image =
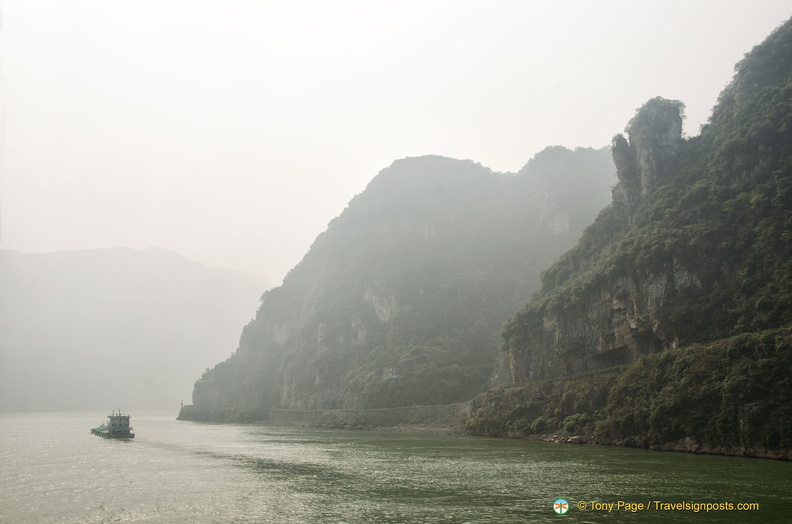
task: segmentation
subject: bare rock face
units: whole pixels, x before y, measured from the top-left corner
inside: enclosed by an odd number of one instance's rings
[[[682,140],[682,122],[684,105],[680,102],[658,97],[650,100],[639,109],[626,128],[630,142],[621,134],[615,136],[612,143],[613,156],[617,169],[619,183],[614,189],[614,198],[622,197],[629,200],[648,193],[658,186],[674,167]]]
[[[700,287],[702,283],[686,269],[675,263],[664,267],[646,268],[639,271],[617,271],[598,284],[581,286],[562,307],[541,309],[526,317],[526,337],[509,340],[505,366],[509,373],[496,370],[493,382],[504,384],[504,378],[513,384],[576,374],[633,362],[639,356],[675,346],[681,343],[674,334],[666,333],[662,317],[664,309],[673,299],[691,286]],[[634,204],[664,183],[674,172],[682,143],[683,103],[658,97],[648,101],[637,112],[626,128],[629,140],[620,134],[613,138],[612,152],[619,182],[613,190],[614,200]],[[628,211],[627,221],[633,220]],[[636,206],[622,206],[627,210]]]
[[[580,298],[576,305],[557,312],[543,311],[541,323],[521,347],[509,352],[510,383],[520,383],[530,380],[539,380],[575,374],[630,363],[640,356],[684,343],[664,330],[662,319],[664,305],[687,288],[701,285],[696,277],[682,267],[672,267],[663,272],[638,274],[617,277]]]
[[[619,181],[613,189],[613,199],[618,200],[622,199],[626,200],[630,200],[641,193],[640,178],[635,152],[623,134],[618,134],[613,138],[612,145],[612,150],[614,162],[617,170],[617,176]]]

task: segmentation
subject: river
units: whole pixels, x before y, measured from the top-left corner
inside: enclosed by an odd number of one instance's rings
[[[792,491],[792,463],[766,460],[684,454],[586,445],[565,445],[504,439],[393,432],[328,430],[227,424],[223,425],[176,421],[174,413],[131,413],[137,437],[128,441],[102,439],[89,433],[107,414],[98,413],[5,414],[0,414],[0,523],[96,523],[105,522],[218,523],[380,523],[547,522],[561,518],[582,522],[646,522],[669,521],[710,522],[788,522]],[[570,504],[565,516],[554,513],[554,502],[561,497]],[[747,510],[737,509],[737,504],[752,504]]]

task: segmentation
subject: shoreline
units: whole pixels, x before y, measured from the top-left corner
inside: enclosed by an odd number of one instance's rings
[[[473,432],[466,430],[462,421],[455,423],[448,419],[442,420],[409,422],[389,424],[368,424],[362,423],[367,410],[322,410],[298,412],[283,410],[271,410],[280,415],[286,413],[303,415],[300,419],[313,419],[313,423],[306,420],[288,420],[284,417],[280,416],[255,419],[245,416],[230,421],[227,417],[219,418],[199,418],[183,417],[181,411],[176,420],[222,424],[232,423],[269,426],[292,427],[301,427],[355,431],[365,431],[501,438],[558,444],[610,446],[641,449],[651,451],[658,451],[788,461],[792,461],[792,450],[777,450],[769,449],[716,447],[703,445],[688,437],[677,441],[658,444],[649,444],[644,438],[630,437],[623,439],[605,439],[593,433],[577,434],[562,430],[558,431],[532,434],[490,435]],[[419,410],[425,412],[441,408],[446,411],[450,406],[421,406],[412,408],[390,408],[386,410],[370,410],[374,412],[394,410],[404,413]],[[339,413],[354,413],[358,418],[357,423],[343,422],[338,417]],[[455,411],[460,405],[452,405]]]

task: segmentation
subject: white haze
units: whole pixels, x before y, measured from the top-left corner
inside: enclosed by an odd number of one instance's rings
[[[682,100],[687,106],[686,133],[696,135],[741,57],[792,14],[789,0],[618,1],[318,1],[300,2],[167,0],[124,2],[76,0],[16,0],[0,2],[0,80],[2,119],[0,202],[1,247],[26,252],[123,246],[137,249],[154,245],[174,250],[208,266],[238,269],[276,284],[300,260],[314,239],[377,172],[399,158],[429,154],[472,159],[497,171],[515,171],[548,145],[603,147],[625,126],[637,107],[655,95]]]
[[[242,327],[253,317],[263,286],[257,280],[233,270],[210,270],[175,253],[161,249],[108,248],[40,254],[22,254],[0,248],[0,411],[101,410],[113,408],[178,410],[181,400],[189,403],[194,383],[204,371],[227,358],[236,349]]]

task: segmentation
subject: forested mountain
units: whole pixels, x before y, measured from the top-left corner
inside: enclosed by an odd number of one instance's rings
[[[468,415],[463,427],[475,434],[519,436],[550,431],[578,434],[577,439],[691,451],[792,458],[792,113],[792,24],[790,20],[744,57],[698,137],[682,136],[683,102],[656,97],[637,110],[624,135],[615,135],[610,152],[548,148],[515,175],[496,174],[472,163],[431,156],[401,160],[381,172],[318,239],[280,287],[266,292],[255,320],[245,327],[237,354],[206,373],[194,386],[194,405],[182,411],[181,418],[258,420],[279,407],[277,417],[343,407],[356,418],[358,409],[453,403],[490,388],[469,402],[444,410],[414,409],[411,416]],[[607,206],[594,218],[614,165],[618,176]],[[368,410],[369,418],[395,420],[408,410]],[[498,352],[500,324],[511,316],[502,331],[503,351]],[[526,304],[541,270],[541,287]]]
[[[634,361],[635,356],[677,346],[785,325],[792,321],[792,26],[788,22],[743,59],[731,84],[723,91],[708,123],[697,138],[681,138],[682,102],[654,98],[639,109],[627,128],[628,138],[617,134],[612,148],[619,181],[612,202],[586,231],[578,245],[542,274],[542,290],[509,324],[504,332],[513,382],[564,375]]]
[[[23,411],[139,409],[176,409],[182,399],[187,401],[196,375],[230,353],[238,340],[239,330],[250,319],[265,283],[231,270],[208,269],[173,252],[155,248],[140,250],[114,248],[34,254],[0,250],[0,411]]]
[[[657,97],[641,107],[626,128],[627,135],[613,138],[612,151],[619,181],[613,192],[613,201],[585,231],[578,245],[542,274],[542,288],[504,328],[504,357],[510,373],[502,375],[502,386],[471,402],[470,432],[479,434],[519,436],[558,430],[587,435],[593,440],[667,449],[792,458],[792,153],[792,19],[744,57],[699,136],[685,139],[681,134],[683,103]]]
[[[579,239],[580,233],[608,201],[615,170],[608,150],[550,148],[539,153],[517,174],[498,174],[472,162],[431,156],[399,160],[380,172],[316,240],[302,261],[287,275],[282,285],[265,293],[255,319],[245,327],[236,355],[204,374],[194,387],[194,407],[185,417],[267,408],[313,409],[386,407],[463,401],[482,391],[491,376],[501,342],[502,323],[537,290],[539,273]]]

